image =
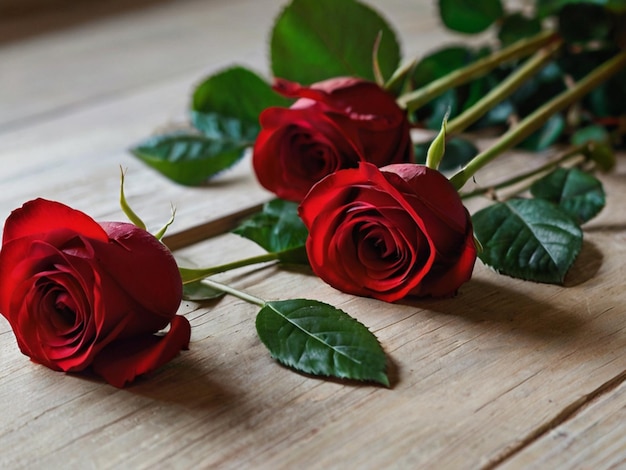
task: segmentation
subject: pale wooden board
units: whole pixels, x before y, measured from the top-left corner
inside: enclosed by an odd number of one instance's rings
[[[128,169],[127,193],[135,209],[154,230],[169,218],[170,203],[176,205],[178,217],[171,234],[194,230],[169,242],[179,245],[213,232],[202,229],[204,225],[256,206],[271,197],[255,183],[248,160],[223,174],[211,186],[189,189],[169,182],[131,156],[126,149],[159,129],[183,122],[193,86],[210,73],[238,62],[268,74],[266,41],[270,26],[282,3],[274,0],[228,2],[215,0],[158,5],[149,9],[0,47],[0,137],[0,180],[4,190],[0,196],[0,213],[6,214],[33,197],[53,198],[85,211],[98,219],[123,219],[116,202],[119,183],[119,165]],[[431,5],[426,2],[409,5],[401,0],[376,3],[392,21],[405,45],[405,56],[414,57],[452,38],[436,26]]]
[[[123,15],[86,23],[70,29],[35,37],[22,41],[0,45],[0,128],[11,128],[31,119],[47,119],[53,113],[67,113],[95,101],[103,101],[132,90],[143,89],[183,77],[190,85],[214,70],[234,63],[245,64],[264,74],[269,75],[268,54],[269,32],[275,16],[287,2],[283,0],[188,0],[180,2],[168,2]],[[407,60],[435,47],[465,39],[444,32],[437,24],[433,5],[429,1],[375,0],[368,3],[383,12],[398,33]],[[180,95],[181,103],[186,104],[188,96]]]
[[[51,113],[70,112],[95,101],[104,101],[134,89],[143,89],[183,76],[199,81],[206,72],[235,61],[252,62],[258,67],[264,66],[265,49],[264,43],[273,15],[281,3],[277,0],[265,0],[258,2],[212,0],[206,1],[165,3],[124,15],[86,23],[77,27],[5,45],[0,49],[2,72],[0,76],[0,122],[9,127],[15,127],[30,117],[49,118]],[[181,95],[181,102],[186,104],[188,96]],[[238,27],[225,27],[236,21]]]
[[[20,40],[74,26],[105,17],[119,14],[143,8],[156,3],[171,2],[177,0],[108,0],[104,2],[97,0],[82,0],[78,3],[74,0],[1,0],[0,5],[0,43],[5,43]]]
[[[255,308],[231,297],[204,307],[184,302],[180,309],[193,324],[191,350],[128,390],[116,390],[95,380],[64,376],[31,363],[19,353],[6,321],[0,318],[0,413],[0,468],[173,467],[356,468],[405,467],[474,468],[499,462],[527,447],[531,460],[553,462],[540,437],[553,426],[568,425],[569,414],[624,375],[624,292],[622,286],[626,256],[625,170],[623,157],[618,173],[605,177],[610,198],[606,211],[587,228],[587,242],[565,289],[509,280],[480,267],[455,300],[411,301],[396,306],[340,294],[305,271],[286,272],[269,269],[219,277],[267,298],[287,298],[298,295],[324,300],[345,309],[375,331],[392,359],[393,390],[314,379],[293,373],[273,363],[253,332]],[[211,187],[188,189],[168,183],[125,153],[126,147],[161,124],[182,119],[190,88],[205,73],[228,62],[193,62],[206,33],[179,31],[184,20],[204,12],[202,2],[184,2],[182,10],[156,9],[53,35],[0,49],[1,77],[6,77],[4,63],[26,64],[48,77],[48,81],[29,73],[11,89],[22,97],[11,102],[0,86],[0,104],[20,103],[0,135],[0,210],[5,213],[35,195],[59,199],[100,218],[121,218],[116,201],[119,163],[130,168],[126,191],[139,212],[155,227],[167,219],[170,200],[178,206],[178,233],[206,224],[207,233],[223,231],[232,215],[270,197],[254,181],[246,162]],[[119,75],[111,69],[116,52],[105,48],[107,34],[120,30],[129,51],[149,51],[149,42],[160,36],[189,68],[177,75],[157,76],[152,61],[138,61],[136,75]],[[414,11],[405,0],[378,2],[401,31],[411,31],[410,47],[425,47],[439,40],[428,5]],[[259,250],[232,234],[182,250],[180,254],[204,264],[218,264]],[[606,433],[606,461],[583,456],[581,462],[618,462],[611,446],[620,446],[620,424],[604,417],[619,405],[589,408],[578,415],[601,420],[598,429],[581,437],[587,443]],[[240,30],[241,43],[234,45],[230,55],[262,69],[264,44],[257,34]],[[250,24],[269,22],[275,11],[262,2],[234,1],[221,3],[223,19],[257,11]],[[102,67],[94,83],[69,74],[73,66]],[[57,68],[45,50],[67,49],[73,59]],[[524,164],[517,158],[510,161],[517,168]],[[74,45],[84,40],[84,51]],[[167,29],[170,19],[178,27]]]
[[[624,432],[624,422],[626,422],[626,384],[622,382],[616,389],[602,395],[591,403],[580,412],[562,425],[557,427],[505,463],[501,468],[506,469],[535,468],[587,468],[591,469],[608,468],[624,468],[626,464],[626,436]]]
[[[98,220],[125,219],[117,203],[120,183],[120,166],[127,169],[126,192],[128,200],[153,231],[169,219],[171,204],[177,208],[177,217],[172,233],[225,217],[260,203],[271,196],[255,182],[248,159],[241,162],[233,169],[224,173],[209,186],[189,188],[172,183],[130,155],[126,148],[151,133],[153,128],[170,118],[168,112],[174,114],[186,95],[187,87],[182,84],[174,84],[94,106],[67,116],[6,133],[0,141],[0,183],[3,189],[0,199],[0,212],[7,214],[27,200],[37,197],[54,199],[85,211]],[[168,99],[175,104],[167,106]]]
[[[302,296],[324,300],[347,311],[375,331],[391,359],[392,390],[320,380],[298,375],[273,363],[255,335],[253,319],[257,308],[229,297],[200,309],[186,301],[181,308],[193,324],[191,351],[184,352],[170,364],[127,390],[117,391],[105,385],[55,373],[27,362],[13,347],[11,333],[0,334],[0,349],[6,359],[0,403],[12,403],[11,397],[20,394],[20,402],[3,408],[4,427],[0,440],[0,464],[35,468],[62,463],[77,468],[89,461],[101,467],[164,465],[168,467],[201,468],[206,466],[280,468],[377,468],[392,465],[402,468],[474,468],[499,462],[563,420],[563,410],[574,410],[625,371],[622,358],[626,352],[623,279],[625,255],[623,227],[626,215],[620,201],[624,191],[624,171],[607,179],[613,197],[606,213],[588,228],[588,241],[566,289],[511,280],[478,266],[472,279],[453,300],[407,301],[396,305],[340,294],[303,270],[260,269],[219,276],[252,293],[269,299]],[[201,264],[214,264],[260,252],[253,244],[230,234],[180,251],[180,255]],[[607,432],[617,433],[614,421],[607,421]],[[37,434],[37,444],[28,438]]]

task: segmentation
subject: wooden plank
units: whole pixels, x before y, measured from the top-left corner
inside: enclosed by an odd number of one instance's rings
[[[566,289],[520,282],[501,277],[480,266],[457,298],[438,301],[408,301],[393,305],[341,294],[303,270],[250,269],[219,277],[266,298],[310,297],[334,303],[373,329],[390,355],[393,390],[315,379],[290,372],[272,361],[254,333],[255,308],[231,297],[203,306],[184,302],[179,310],[193,322],[191,350],[129,389],[116,390],[98,381],[56,373],[30,363],[19,352],[6,321],[0,317],[0,413],[0,468],[168,467],[273,468],[378,468],[382,467],[471,468],[516,462],[515,455],[521,448],[520,461],[556,462],[542,439],[529,446],[544,431],[593,399],[623,375],[624,331],[625,208],[626,162],[622,156],[617,174],[605,176],[610,206],[587,227],[588,238]],[[261,36],[240,30],[241,40],[220,60],[196,59],[203,50],[200,18],[186,31],[186,15],[206,13],[199,2],[185,2],[186,13],[165,8],[102,23],[0,50],[0,65],[11,64],[19,50],[31,71],[14,89],[22,98],[7,98],[0,86],[0,105],[19,102],[0,136],[0,209],[4,214],[31,197],[44,196],[61,200],[100,218],[121,218],[116,201],[119,163],[130,168],[126,191],[137,210],[156,228],[169,216],[169,202],[175,202],[179,211],[175,229],[184,235],[200,227],[210,233],[221,231],[240,210],[246,210],[270,196],[256,185],[246,162],[212,186],[194,189],[178,187],[156,176],[125,152],[126,147],[163,123],[181,119],[191,85],[201,77],[192,68],[213,70],[233,59],[264,66]],[[574,463],[619,463],[623,425],[609,418],[623,399],[621,392],[576,414],[562,429],[581,429],[596,416],[604,416],[598,428],[588,426],[577,442],[590,443],[604,433],[609,437],[597,443],[600,456],[581,455]],[[185,72],[167,77],[155,73],[153,59],[138,62],[136,76],[116,75],[114,56],[105,39],[119,30],[129,51],[150,53],[151,33],[190,67]],[[429,7],[413,9],[405,0],[379,1],[381,11],[401,6],[392,21],[411,33],[408,47],[424,47],[438,41]],[[181,250],[180,255],[203,264],[215,264],[260,252],[250,243],[231,234]],[[222,1],[224,26],[232,30],[232,17],[254,25],[268,20],[276,12],[261,1]],[[94,83],[67,73],[74,70],[47,58],[57,50],[66,50],[80,67],[102,67]],[[526,160],[506,158],[501,165],[524,165]]]
[[[3,72],[0,76],[0,113],[4,113],[5,127],[0,114],[0,181],[4,189],[0,197],[0,213],[6,214],[29,199],[43,197],[60,200],[99,219],[123,219],[116,202],[119,183],[119,166],[128,168],[127,193],[137,212],[143,216],[150,227],[156,229],[169,217],[170,203],[177,206],[177,221],[170,231],[175,237],[168,239],[172,246],[187,244],[215,232],[217,226],[228,227],[232,219],[272,197],[255,182],[248,160],[219,177],[215,184],[197,188],[185,188],[167,181],[129,155],[126,148],[149,135],[156,129],[184,121],[186,108],[192,88],[203,76],[236,61],[259,70],[267,69],[264,39],[280,4],[276,0],[185,2],[183,9],[164,4],[143,14],[135,13],[4,47],[0,51]],[[435,25],[431,6],[426,2],[410,7],[402,0],[375,3],[391,20],[404,40],[406,57],[413,57],[449,37]],[[164,57],[168,67],[163,71]]]
[[[186,245],[227,229],[244,214],[273,197],[257,183],[248,157],[204,186],[190,188],[172,183],[133,157],[127,150],[130,145],[143,139],[163,122],[181,122],[180,110],[187,89],[185,81],[174,83],[76,111],[68,115],[1,134],[0,145],[0,183],[4,190],[0,195],[0,213],[7,214],[28,200],[38,197],[42,197],[60,201],[86,212],[98,220],[121,220],[125,218],[117,204],[120,167],[127,169],[126,194],[135,211],[142,216],[150,229],[157,230],[169,217],[170,205],[174,205],[177,210],[176,222],[170,230],[169,244],[174,248]],[[488,169],[486,177],[479,175],[476,180],[483,184],[492,183],[497,175],[515,168],[521,169],[528,165],[528,159],[511,154]],[[543,160],[536,157],[531,164],[540,165]],[[488,144],[487,139],[477,142],[482,146]]]
[[[264,468],[383,468],[477,468],[496,464],[529,441],[568,410],[578,407],[624,371],[622,357],[626,353],[623,278],[625,253],[622,228],[625,222],[623,170],[607,179],[610,201],[606,213],[590,226],[588,240],[566,288],[510,280],[478,265],[473,280],[463,287],[458,297],[446,300],[409,300],[393,305],[341,294],[303,270],[251,269],[219,277],[266,299],[305,296],[338,305],[375,331],[391,358],[392,390],[316,379],[295,374],[273,363],[256,337],[253,320],[256,308],[230,297],[203,307],[184,301],[180,311],[189,317],[193,327],[191,348],[166,367],[127,390],[118,391],[97,382],[61,375],[29,363],[14,350],[11,333],[0,334],[3,368],[0,403],[4,403],[2,433],[0,437],[0,466],[37,468],[45,465],[92,466]],[[256,246],[231,234],[180,251],[180,256],[208,265],[258,253]],[[14,406],[11,397],[21,396]]]
[[[4,45],[0,49],[0,130],[19,126],[31,119],[44,119],[54,112],[68,113],[91,102],[100,102],[136,89],[143,89],[183,77],[189,87],[209,73],[233,63],[245,64],[267,75],[269,70],[267,62],[267,41],[271,26],[285,0],[189,0],[182,2],[166,2],[141,10],[92,22],[62,31]],[[397,30],[407,59],[454,38],[438,27],[431,3],[424,1],[408,3],[404,0],[377,0],[369,3],[384,13]],[[179,97],[183,106],[188,100],[188,92]]]
[[[624,432],[624,422],[626,422],[626,384],[624,380],[626,375],[621,375],[622,382],[613,390],[601,395],[569,420],[558,426],[504,463],[500,469],[531,468],[624,468],[626,464],[626,436]]]
[[[118,14],[145,7],[156,2],[170,1],[172,0],[109,0],[105,2],[98,0],[83,0],[79,2],[72,0],[3,0],[0,4],[0,43],[18,40],[72,26],[106,16]]]
[[[148,226],[155,230],[169,218],[171,203],[177,207],[177,219],[173,232],[201,225],[208,221],[234,216],[237,212],[259,204],[270,196],[255,182],[248,159],[244,161],[210,185],[205,187],[187,188],[170,182],[145,166],[127,152],[126,147],[150,134],[151,130],[177,112],[185,96],[186,88],[183,84],[165,86],[116,101],[107,102],[70,115],[7,133],[0,140],[1,184],[4,190],[0,196],[0,212],[6,214],[29,199],[43,197],[58,200],[88,213],[98,220],[125,219],[117,203],[120,166],[127,168],[126,194],[137,212],[145,219]],[[173,105],[167,106],[168,99]]]
[[[184,8],[177,2],[165,3],[146,9],[86,24],[28,40],[4,45],[0,55],[3,71],[0,77],[0,125],[14,127],[31,117],[44,118],[57,109],[66,112],[82,107],[88,102],[108,100],[112,96],[127,94],[129,90],[145,88],[183,76],[188,77],[189,84],[202,78],[204,74],[235,61],[246,62],[265,71],[265,39],[271,24],[273,13],[279,10],[280,0],[264,0],[259,2],[213,0],[207,1],[184,2]],[[185,105],[188,100],[188,93],[179,97]],[[228,27],[234,22],[238,23],[236,28]]]

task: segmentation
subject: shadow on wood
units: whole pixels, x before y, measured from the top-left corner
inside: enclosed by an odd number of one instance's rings
[[[108,1],[94,0],[79,1],[73,0],[5,0],[0,5],[0,44],[5,43],[38,35],[96,20],[100,20],[106,17],[120,14],[163,3],[171,3],[177,0],[112,0]]]

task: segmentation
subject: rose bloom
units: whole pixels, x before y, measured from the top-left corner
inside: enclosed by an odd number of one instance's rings
[[[396,164],[380,168],[364,162],[358,168],[341,170],[327,177],[313,187],[299,207],[299,213],[309,231],[306,247],[312,270],[328,284],[345,292],[392,302],[409,295],[442,297],[454,295],[461,285],[470,279],[476,257],[476,252],[470,215],[463,205],[457,192],[447,179],[437,171],[421,165],[409,164]]]
[[[325,176],[340,169],[358,166],[358,162],[367,161],[379,166],[413,161],[413,150],[409,133],[410,127],[404,111],[398,107],[393,96],[374,83],[356,78],[334,78],[305,87],[285,80],[277,79],[274,88],[286,96],[299,99],[289,108],[273,107],[265,109],[260,116],[261,130],[254,145],[253,166],[260,184],[281,198],[298,202],[302,200],[310,188]]]
[[[186,318],[176,315],[182,296],[182,282],[175,260],[165,246],[146,231],[128,223],[98,223],[85,214],[62,204],[37,198],[12,212],[5,224],[0,255],[0,311],[10,323],[21,351],[34,361],[55,370],[70,372],[81,371],[91,366],[93,371],[114,386],[121,387],[139,375],[153,370],[167,362],[188,346],[191,329]],[[170,329],[166,335],[154,335],[168,325]]]

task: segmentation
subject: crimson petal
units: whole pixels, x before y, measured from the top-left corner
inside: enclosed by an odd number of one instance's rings
[[[106,242],[108,238],[106,233],[95,220],[84,213],[57,202],[39,198],[25,203],[21,208],[14,210],[6,220],[3,237],[3,245],[12,240],[37,234],[46,234],[58,230],[79,234],[86,237]]]
[[[190,324],[184,316],[176,315],[171,322],[169,331],[165,336],[150,335],[112,342],[96,356],[92,365],[94,372],[100,376],[111,385],[120,388],[131,382],[138,376],[155,370],[175,357],[182,349],[188,349],[191,331]]]

